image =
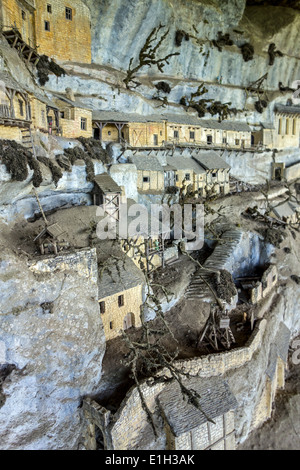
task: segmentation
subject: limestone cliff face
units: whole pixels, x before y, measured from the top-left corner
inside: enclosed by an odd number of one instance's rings
[[[0,378],[5,379],[0,390],[0,449],[77,449],[80,444],[80,405],[82,396],[93,393],[100,380],[102,359],[105,351],[105,339],[98,306],[97,269],[96,254],[94,250],[85,250],[59,257],[30,262],[16,257],[10,250],[4,249],[1,256],[0,285],[1,294],[0,305]]]

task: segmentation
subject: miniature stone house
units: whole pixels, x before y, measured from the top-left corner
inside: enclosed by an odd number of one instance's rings
[[[1,15],[5,31],[17,31],[21,36],[24,42],[32,48],[38,47],[38,52],[40,55],[44,54],[61,61],[70,61],[84,63],[91,63],[91,21],[90,10],[81,0],[63,1],[54,0],[47,2],[43,0],[2,0]]]
[[[235,435],[234,410],[237,406],[236,400],[226,383],[217,378],[207,380],[195,378],[189,380],[187,387],[194,390],[200,395],[199,404],[202,411],[190,404],[182,396],[179,385],[175,384],[167,387],[158,397],[158,402],[165,421],[165,430],[167,437],[167,450],[235,450]],[[214,420],[215,424],[208,421]]]
[[[294,106],[276,105],[275,110],[275,126],[277,139],[276,140],[276,148],[284,148],[299,147],[300,127],[300,106]]]
[[[93,204],[98,206],[103,205],[106,213],[116,220],[119,220],[120,201],[122,190],[108,174],[106,173],[95,176],[94,181],[94,187],[92,191]]]
[[[273,123],[269,122],[262,122],[261,124],[261,128],[258,130],[252,132],[252,145],[256,146],[260,146],[264,148],[268,148],[270,149],[275,148],[276,141],[275,138],[275,127]]]
[[[155,156],[149,156],[135,155],[130,158],[131,162],[136,166],[138,175],[137,181],[137,185],[138,191],[151,193],[162,192],[164,191],[164,171],[158,160]]]
[[[206,181],[207,189],[212,189],[218,194],[225,195],[229,193],[230,189],[229,177],[230,167],[224,160],[219,157],[217,153],[213,151],[207,152],[201,152],[193,156],[194,160],[204,168],[206,172]]]
[[[143,280],[141,272],[129,258],[124,261],[119,261],[117,265],[110,266],[102,272],[99,276],[98,288],[99,292],[99,312],[103,323],[106,342],[121,335],[121,332],[133,327],[137,328],[141,326],[141,308],[143,301]]]
[[[89,138],[93,136],[92,125],[92,111],[79,101],[75,99],[74,95],[71,89],[67,88],[66,91],[66,95],[53,94],[56,105],[60,108],[60,124],[61,132],[63,137],[72,138],[84,137]]]
[[[173,142],[178,144],[222,147],[241,148],[251,148],[251,129],[246,123],[225,121],[219,122],[216,120],[206,120],[190,115],[186,116],[165,114],[167,142]]]

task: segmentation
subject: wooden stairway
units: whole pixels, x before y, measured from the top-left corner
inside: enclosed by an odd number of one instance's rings
[[[31,133],[31,128],[29,125],[29,127],[21,129],[22,137],[22,143],[24,147],[25,147],[32,152],[33,155],[36,159],[36,155],[35,148],[33,142],[32,131]]]

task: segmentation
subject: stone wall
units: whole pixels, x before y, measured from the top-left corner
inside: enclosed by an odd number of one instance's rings
[[[35,19],[36,25],[36,42],[39,46],[39,53],[47,55],[61,61],[67,61],[85,63],[91,63],[91,21],[89,8],[80,0],[72,0],[72,2],[62,1],[51,1],[51,14],[48,10],[44,0],[36,0],[36,15]],[[72,8],[72,20],[66,19],[66,7]],[[50,31],[45,31],[45,21],[50,22]]]
[[[63,137],[68,138],[73,138],[82,137],[89,138],[93,136],[92,121],[92,112],[88,110],[80,108],[74,108],[71,119],[60,119],[60,124],[62,128],[62,133]],[[86,119],[86,130],[81,129],[81,118]]]
[[[132,314],[132,326],[138,329],[141,325],[141,320],[140,316],[141,312],[141,306],[143,302],[142,293],[142,284],[127,290],[120,290],[117,294],[104,298],[98,300],[105,303],[105,311],[101,315],[102,323],[103,323],[106,341],[108,341],[120,335],[124,328],[124,319],[128,314]],[[118,301],[119,296],[123,296],[124,300],[124,305],[120,307]],[[100,313],[100,306],[99,308],[99,315]]]

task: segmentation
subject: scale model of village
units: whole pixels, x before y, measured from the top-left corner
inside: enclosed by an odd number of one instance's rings
[[[300,297],[300,203],[300,1],[209,0],[1,0],[0,11],[0,450],[241,450],[269,424],[267,449],[285,447],[299,450],[299,386],[295,391],[289,381],[299,363]],[[157,217],[159,229],[155,234],[140,227],[137,203],[150,214],[153,205],[162,205]],[[179,238],[173,206],[180,209],[191,208],[189,230],[184,224]],[[138,226],[136,235],[121,236],[120,220],[125,206],[128,226]],[[202,241],[194,244],[191,235],[202,217]],[[115,236],[99,236],[105,222],[115,227]],[[278,399],[285,400],[287,417],[278,418]],[[169,216],[169,230],[161,223]]]

